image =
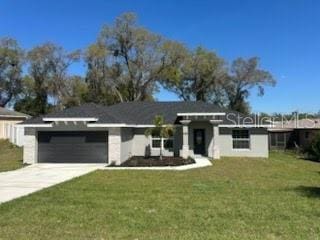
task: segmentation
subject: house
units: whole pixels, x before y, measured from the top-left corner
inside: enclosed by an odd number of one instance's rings
[[[316,119],[310,118],[309,119],[305,118],[306,119],[295,119],[284,121],[280,121],[274,122],[273,127],[268,129],[269,135],[269,149],[288,149],[293,148],[297,146],[304,148],[308,147],[311,141],[316,134],[320,133],[320,119]]]
[[[244,116],[237,112],[227,110],[208,103],[200,102],[129,102],[121,103],[111,106],[102,106],[94,104],[86,104],[82,106],[70,108],[62,111],[31,119],[24,122],[25,130],[24,162],[28,164],[49,162],[62,163],[100,163],[109,163],[120,164],[132,156],[158,155],[162,145],[164,149],[164,155],[169,156],[193,157],[197,155],[203,155],[217,160],[222,156],[268,157],[268,138],[267,125],[260,123],[252,116]],[[167,124],[173,124],[175,128],[174,135],[170,138],[161,140],[155,136],[145,137],[145,130],[153,126],[153,120],[156,115],[162,115]]]
[[[22,113],[11,110],[1,107],[0,108],[0,139],[10,139],[14,130],[14,126],[18,123],[22,122],[29,118],[31,116]]]

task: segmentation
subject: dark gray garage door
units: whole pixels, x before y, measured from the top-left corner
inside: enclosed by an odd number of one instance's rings
[[[106,163],[108,154],[107,143],[107,132],[38,132],[38,161],[41,163]]]

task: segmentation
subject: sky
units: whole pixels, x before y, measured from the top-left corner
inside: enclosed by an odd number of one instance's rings
[[[254,90],[249,99],[253,112],[278,112],[289,113],[296,110],[306,112],[319,112],[320,106],[320,1],[316,0],[210,0],[183,0],[83,0],[23,0],[0,0],[0,37],[8,36],[16,39],[23,48],[29,49],[39,44],[50,41],[59,44],[69,50],[84,48],[94,42],[103,24],[111,24],[116,17],[125,12],[133,12],[137,14],[139,24],[154,32],[173,40],[181,41],[191,48],[201,46],[214,51],[229,62],[238,57],[246,58],[256,56],[260,58],[262,68],[271,72],[278,83],[275,87],[267,87],[263,97],[258,97]],[[178,100],[176,95],[162,89],[155,96],[160,101]],[[84,74],[84,66],[80,63],[72,67],[71,73]]]

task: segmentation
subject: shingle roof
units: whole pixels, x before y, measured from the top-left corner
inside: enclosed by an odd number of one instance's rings
[[[43,123],[42,119],[43,117],[62,118],[80,118],[93,117],[98,118],[97,123],[113,123],[136,124],[152,124],[153,120],[156,115],[162,115],[167,123],[175,123],[178,113],[231,113],[235,120],[239,116],[245,117],[242,114],[219,107],[213,104],[202,102],[128,102],[124,103],[121,103],[110,106],[104,106],[93,104],[87,104],[77,107],[70,108],[56,113],[52,113],[25,121],[24,124],[39,123]],[[230,119],[224,118],[223,121],[224,125],[233,123],[230,116]]]
[[[17,117],[26,118],[30,117],[29,115],[22,113],[11,110],[1,107],[0,108],[0,117]]]
[[[307,119],[292,120],[286,121],[280,121],[274,122],[274,124],[273,128],[269,128],[272,130],[273,129],[303,129],[307,128],[312,129],[320,129],[320,119],[314,119],[308,118],[310,119],[305,118]]]
[[[197,112],[201,113],[206,112],[225,112],[225,110],[212,104],[201,102],[128,102],[114,105],[107,108],[107,111],[121,120],[126,123],[135,124],[152,124],[153,120],[156,115],[162,115],[167,123],[174,123],[177,117],[177,113],[193,113]],[[101,121],[105,121],[106,119],[101,118]]]
[[[73,107],[65,109],[64,110],[55,112],[29,119],[23,122],[23,124],[32,124],[43,123],[43,118],[92,118],[98,118],[102,117],[107,119],[111,122],[116,123],[119,121],[115,118],[109,114],[106,110],[107,107],[99,105],[92,103],[88,103],[80,106]]]

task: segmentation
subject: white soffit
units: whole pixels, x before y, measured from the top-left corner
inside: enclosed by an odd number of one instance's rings
[[[220,112],[218,112],[211,113],[205,112],[199,113],[195,112],[193,113],[177,113],[177,116],[223,116],[227,114],[223,112],[218,113]]]
[[[113,123],[108,123],[110,124],[106,123],[107,124],[101,123],[91,123],[86,125],[88,126],[86,127],[127,127],[140,128],[153,127],[155,126],[151,124],[149,125],[145,124],[147,125],[140,124],[142,125],[129,124]]]
[[[73,122],[77,121],[88,122],[94,122],[98,121],[98,118],[43,118],[43,121],[48,122]]]
[[[19,124],[16,126],[31,127],[51,127],[54,125],[50,124]]]

